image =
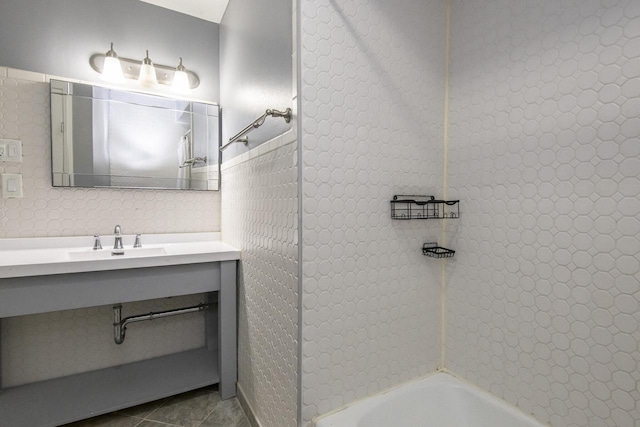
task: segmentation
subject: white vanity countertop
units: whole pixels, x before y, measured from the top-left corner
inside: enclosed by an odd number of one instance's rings
[[[0,239],[0,278],[9,278],[123,269],[139,268],[236,260],[240,260],[240,250],[220,241],[220,233],[187,233],[183,234],[167,234],[141,235],[142,248],[133,248],[135,235],[122,235],[125,255],[111,255],[115,236],[101,236],[103,250],[93,251],[94,236],[8,239]]]

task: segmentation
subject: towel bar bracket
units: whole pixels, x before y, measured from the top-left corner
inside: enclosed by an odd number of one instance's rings
[[[248,138],[247,134],[263,125],[268,116],[285,118],[284,119],[286,123],[291,123],[292,113],[291,108],[288,108],[284,111],[272,109],[267,109],[264,114],[255,120],[232,138],[224,145],[220,147],[220,151],[223,151],[232,144],[238,142],[243,143],[246,147],[248,144]]]

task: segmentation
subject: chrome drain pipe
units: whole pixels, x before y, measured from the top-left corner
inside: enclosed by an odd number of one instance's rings
[[[122,305],[120,304],[113,306],[114,320],[114,340],[117,345],[124,343],[126,331],[128,324],[143,321],[151,320],[185,314],[203,311],[211,305],[209,304],[202,303],[195,306],[179,309],[169,310],[156,313],[152,312],[144,315],[132,316],[122,319]]]

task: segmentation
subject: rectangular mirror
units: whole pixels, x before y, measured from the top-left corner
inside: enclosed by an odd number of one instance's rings
[[[220,128],[219,109],[217,105],[124,91],[89,85],[56,80],[51,80],[52,183],[54,187],[100,187],[199,190],[219,190],[220,175],[219,160]]]

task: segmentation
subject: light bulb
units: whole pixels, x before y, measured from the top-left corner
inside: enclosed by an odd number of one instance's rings
[[[180,62],[175,71],[172,86],[174,92],[186,93],[190,93],[191,91],[188,74],[186,73],[186,69],[182,63],[182,58],[180,58]]]
[[[111,48],[106,54],[103,66],[103,70],[100,76],[100,79],[108,82],[117,83],[125,83],[125,78],[123,74],[121,65],[117,55],[113,49],[113,43],[111,43]]]
[[[138,80],[143,86],[152,87],[157,85],[158,83],[155,68],[152,62],[149,57],[148,50],[146,52],[146,56],[142,63],[140,68],[140,72]]]

